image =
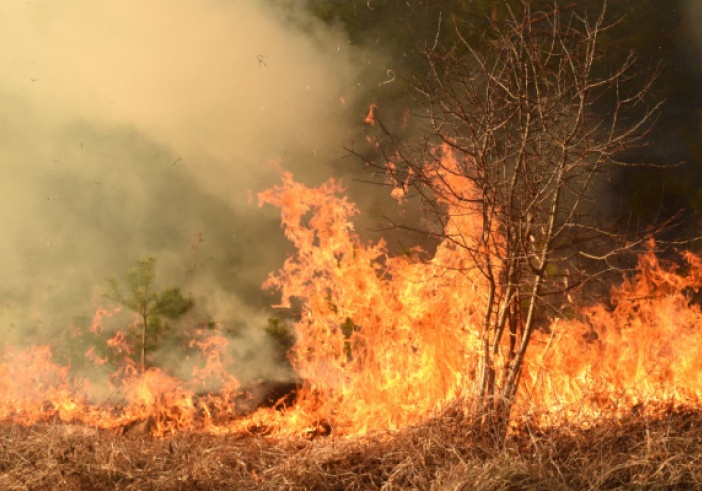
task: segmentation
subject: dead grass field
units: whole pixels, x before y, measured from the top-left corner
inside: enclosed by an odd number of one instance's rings
[[[564,427],[537,430],[526,426],[516,432],[501,446],[471,426],[466,420],[448,413],[425,424],[398,432],[348,439],[330,437],[277,439],[257,434],[216,436],[187,432],[158,440],[136,430],[120,434],[60,423],[25,427],[9,424],[0,426],[0,490],[204,490],[221,489],[244,490],[473,490],[523,490],[702,489],[702,412],[696,410],[672,409],[655,418],[633,414],[620,420],[604,420],[587,429]]]

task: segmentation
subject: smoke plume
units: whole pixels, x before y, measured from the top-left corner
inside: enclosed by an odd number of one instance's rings
[[[356,82],[356,56],[344,36],[306,17],[291,4],[284,11],[264,2],[207,0],[124,2],[66,0],[62,2],[6,0],[0,3],[0,63],[4,68],[0,81],[0,225],[0,341],[38,345],[61,335],[104,303],[105,276],[121,274],[140,257],[156,256],[159,283],[164,286],[177,285],[193,295],[199,307],[221,322],[263,324],[270,298],[259,290],[268,272],[281,266],[286,251],[275,210],[258,209],[250,196],[278,182],[278,166],[293,170],[298,177],[313,184],[332,175],[346,173],[343,145],[352,140],[362,118],[352,110],[363,91]],[[251,344],[261,336],[249,335]]]

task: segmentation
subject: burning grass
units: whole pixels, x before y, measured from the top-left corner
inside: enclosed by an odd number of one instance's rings
[[[263,195],[261,200],[281,206],[286,233],[299,249],[267,283],[281,290],[283,304],[301,303],[292,360],[302,385],[293,397],[257,397],[229,374],[225,339],[213,333],[196,338],[201,360],[188,381],[154,368],[139,370],[129,356],[109,380],[115,399],[101,402],[92,396],[88,380],[79,385],[68,368],[54,363],[49,347],[6,348],[0,366],[0,489],[541,489],[702,488],[702,410],[699,374],[702,370],[702,311],[694,299],[702,287],[702,258],[683,252],[683,268],[661,262],[652,250],[640,257],[638,271],[613,290],[609,303],[588,307],[536,333],[524,366],[523,389],[513,411],[514,421],[506,441],[481,427],[469,402],[474,392],[480,306],[487,302],[479,278],[467,274],[459,250],[439,246],[433,259],[389,255],[383,243],[363,244],[353,230],[354,205],[337,196],[340,187],[332,181],[318,189],[305,188],[286,174],[283,186]],[[108,345],[130,352],[117,332]],[[456,269],[446,269],[440,261],[458,261]],[[258,401],[267,399],[270,407],[258,407]]]
[[[392,433],[373,433],[362,437],[336,438],[264,437],[260,435],[211,435],[199,433],[183,433],[160,439],[135,431],[121,436],[113,432],[60,423],[28,427],[9,425],[0,426],[0,488],[9,490],[32,489],[123,489],[127,490],[266,489],[370,490],[374,489],[481,490],[516,489],[595,490],[606,489],[702,489],[702,412],[677,408],[653,417],[633,414],[614,420],[601,420],[588,429],[566,426],[543,429],[523,426],[500,445],[455,411],[450,410],[424,424]]]
[[[135,351],[121,328],[106,343],[118,362],[117,371],[111,374],[91,349],[85,355],[106,378],[94,384],[54,361],[48,345],[22,349],[4,346],[0,356],[0,420],[27,426],[57,420],[110,431],[145,422],[152,435],[167,437],[182,432],[245,433],[251,428],[277,436],[320,436],[351,437],[421,425],[457,400],[478,394],[485,327],[483,319],[490,296],[486,294],[485,280],[472,265],[473,257],[448,243],[439,244],[432,258],[422,257],[420,252],[399,256],[391,255],[383,242],[364,244],[354,230],[352,218],[358,209],[343,196],[339,184],[332,180],[317,188],[308,188],[284,173],[282,185],[260,194],[261,202],[280,206],[284,231],[297,250],[265,284],[280,291],[282,306],[296,306],[296,340],[289,357],[301,384],[296,396],[281,403],[285,408],[255,410],[261,401],[271,398],[242,386],[229,369],[237,364],[229,355],[228,340],[216,331],[195,331],[190,378],[184,365],[179,374],[155,367],[141,368],[129,354]],[[522,366],[522,388],[512,412],[519,419],[528,418],[540,426],[577,423],[588,426],[604,417],[622,417],[638,407],[669,404],[700,407],[702,362],[702,311],[694,298],[702,288],[702,257],[687,252],[680,254],[684,267],[662,262],[652,248],[640,257],[636,274],[626,277],[603,304],[581,307],[534,332]],[[99,309],[90,330],[100,332],[103,319],[111,316],[110,311]],[[460,216],[462,230],[477,227],[474,216]],[[109,387],[108,399],[98,397],[95,387]],[[509,368],[509,357],[501,360],[501,369]],[[506,353],[511,349],[508,343],[497,351]]]

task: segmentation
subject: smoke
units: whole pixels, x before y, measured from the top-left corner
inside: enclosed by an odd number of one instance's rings
[[[250,196],[278,181],[278,165],[291,170],[311,185],[349,170],[341,161],[343,145],[353,139],[361,118],[351,110],[363,93],[356,82],[358,57],[344,37],[287,4],[286,10],[253,0],[152,0],[145,2],[7,0],[0,3],[0,108],[0,342],[45,344],[89,316],[104,301],[105,276],[122,274],[135,260],[148,254],[157,258],[158,281],[162,286],[178,285],[194,296],[201,309],[222,322],[262,324],[270,297],[259,290],[268,272],[280,267],[286,251],[275,210],[258,209]]]

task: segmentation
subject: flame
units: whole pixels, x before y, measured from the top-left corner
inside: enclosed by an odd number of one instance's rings
[[[287,259],[281,272],[270,276],[264,287],[280,289],[283,307],[290,307],[294,298],[303,302],[300,319],[296,326],[297,341],[292,352],[293,366],[306,383],[298,398],[299,406],[339,432],[357,434],[416,423],[439,410],[469,387],[475,375],[482,308],[487,301],[485,284],[467,251],[449,240],[439,245],[432,260],[420,260],[421,250],[400,257],[389,255],[384,242],[363,245],[354,230],[351,218],[359,211],[346,198],[336,196],[343,190],[333,179],[315,190],[296,183],[287,172],[282,185],[259,195],[259,205],[270,204],[280,207],[285,234],[297,249],[296,255]],[[446,226],[449,232],[472,238],[483,225],[476,213],[456,213]],[[446,165],[429,169],[447,186],[464,189],[466,199],[476,193],[469,181],[458,177]]]
[[[616,416],[644,407],[664,409],[676,405],[699,406],[702,393],[702,313],[699,304],[690,301],[702,286],[702,258],[690,252],[682,252],[686,267],[663,266],[655,253],[655,244],[651,242],[649,251],[639,257],[637,272],[612,289],[610,302],[611,306],[600,304],[581,309],[579,317],[552,323],[552,336],[541,335],[530,363],[524,397],[551,411],[544,421],[553,421],[555,416],[585,423],[601,415]]]
[[[23,350],[10,348],[5,351],[0,369],[0,389],[3,395],[3,403],[0,407],[0,420],[13,420],[22,424],[31,425],[57,415],[62,420],[70,420],[74,414],[82,409],[84,401],[74,385],[68,382],[68,368],[52,364],[52,352],[49,346],[35,346]]]
[[[38,346],[22,349],[9,347],[4,350],[0,364],[0,420],[11,420],[19,424],[30,425],[55,419],[63,421],[80,423],[105,429],[123,429],[136,422],[147,422],[149,431],[154,435],[161,436],[181,431],[196,429],[207,430],[212,423],[212,415],[226,406],[234,407],[232,400],[238,393],[239,383],[222,368],[226,365],[224,352],[227,340],[217,335],[205,335],[200,331],[193,343],[201,347],[204,366],[194,368],[192,380],[185,382],[157,368],[150,368],[142,372],[129,355],[133,352],[123,331],[118,331],[105,343],[122,359],[119,368],[106,380],[112,391],[109,404],[97,400],[90,382],[86,380],[79,381],[70,376],[70,367],[54,364],[50,346]],[[195,388],[214,381],[220,389],[212,396],[200,398],[196,395]],[[99,357],[91,347],[85,356],[99,366],[107,363],[107,358]],[[97,309],[96,318],[104,317],[105,309]],[[228,419],[233,420],[233,412]]]
[[[111,390],[109,398],[97,398],[95,382],[73,377],[71,367],[54,363],[50,346],[4,347],[0,360],[0,420],[30,425],[55,419],[109,429],[123,429],[136,422],[146,422],[152,435],[167,435],[180,431],[233,432],[356,435],[419,423],[458,398],[470,398],[478,367],[483,312],[488,300],[486,284],[466,250],[449,239],[438,245],[432,257],[418,248],[401,255],[390,254],[384,242],[364,243],[354,229],[353,218],[359,211],[343,194],[342,185],[333,179],[316,188],[305,187],[283,172],[281,184],[259,195],[259,204],[279,207],[284,233],[296,249],[279,271],[270,275],[264,286],[281,292],[280,306],[294,313],[297,340],[289,357],[303,384],[295,398],[248,414],[241,403],[247,396],[241,383],[231,374],[236,362],[228,357],[228,340],[218,331],[195,330],[190,347],[199,350],[191,378],[185,381],[159,368],[140,369],[130,355],[135,351],[123,329],[114,331],[105,345],[111,360],[120,362],[104,382]],[[523,384],[515,414],[547,425],[567,419],[585,424],[600,416],[679,405],[700,405],[702,368],[702,310],[692,299],[702,286],[702,257],[683,251],[684,266],[661,263],[652,241],[649,251],[639,258],[637,272],[612,289],[608,303],[583,307],[569,318],[560,318],[535,333],[522,377]],[[477,192],[455,168],[460,165],[449,150],[439,148],[436,154],[442,165],[428,165],[426,176],[437,180],[437,199],[463,189],[462,203],[471,203]],[[473,238],[483,225],[479,214],[445,199],[444,204],[453,208],[444,232],[450,237]],[[102,321],[120,312],[99,308],[88,330],[96,335],[104,331]],[[91,347],[84,355],[103,371],[108,365],[108,357]],[[407,182],[394,182],[393,196],[402,201],[407,191]]]
[[[364,120],[365,123],[371,126],[375,126],[375,110],[376,110],[378,106],[374,103],[372,103],[369,108],[369,111],[367,115]]]
[[[96,311],[93,316],[89,330],[91,333],[96,334],[102,332],[102,322],[104,318],[108,318],[112,317],[120,312],[121,308],[116,308],[111,311],[107,309],[99,307]]]
[[[323,423],[340,433],[355,434],[413,424],[441,409],[456,396],[474,393],[482,324],[481,316],[487,301],[487,288],[467,250],[448,240],[438,246],[432,259],[422,259],[419,249],[400,257],[389,255],[384,243],[361,244],[350,219],[359,211],[340,194],[343,188],[333,180],[312,190],[294,181],[290,174],[284,174],[282,185],[259,195],[259,203],[280,206],[285,234],[298,250],[278,273],[270,276],[265,286],[281,290],[283,307],[290,307],[296,298],[302,305],[296,329],[298,340],[291,354],[294,366],[305,382],[296,410],[305,415],[309,427]],[[637,273],[612,290],[609,303],[583,307],[569,319],[558,319],[536,332],[526,362],[523,389],[515,411],[517,417],[528,417],[547,425],[568,419],[585,424],[601,416],[617,416],[643,407],[664,408],[673,405],[699,405],[702,365],[701,307],[690,302],[690,296],[702,287],[702,258],[684,251],[685,268],[663,267],[654,251],[653,241],[649,251],[639,258]],[[471,203],[477,192],[460,172],[452,172],[459,164],[448,149],[437,150],[442,165],[427,165],[426,176],[435,179],[438,200],[463,189],[462,203]],[[450,218],[444,229],[447,236],[469,239],[482,229],[481,215],[445,199]],[[407,183],[395,183],[393,196],[402,199]]]

